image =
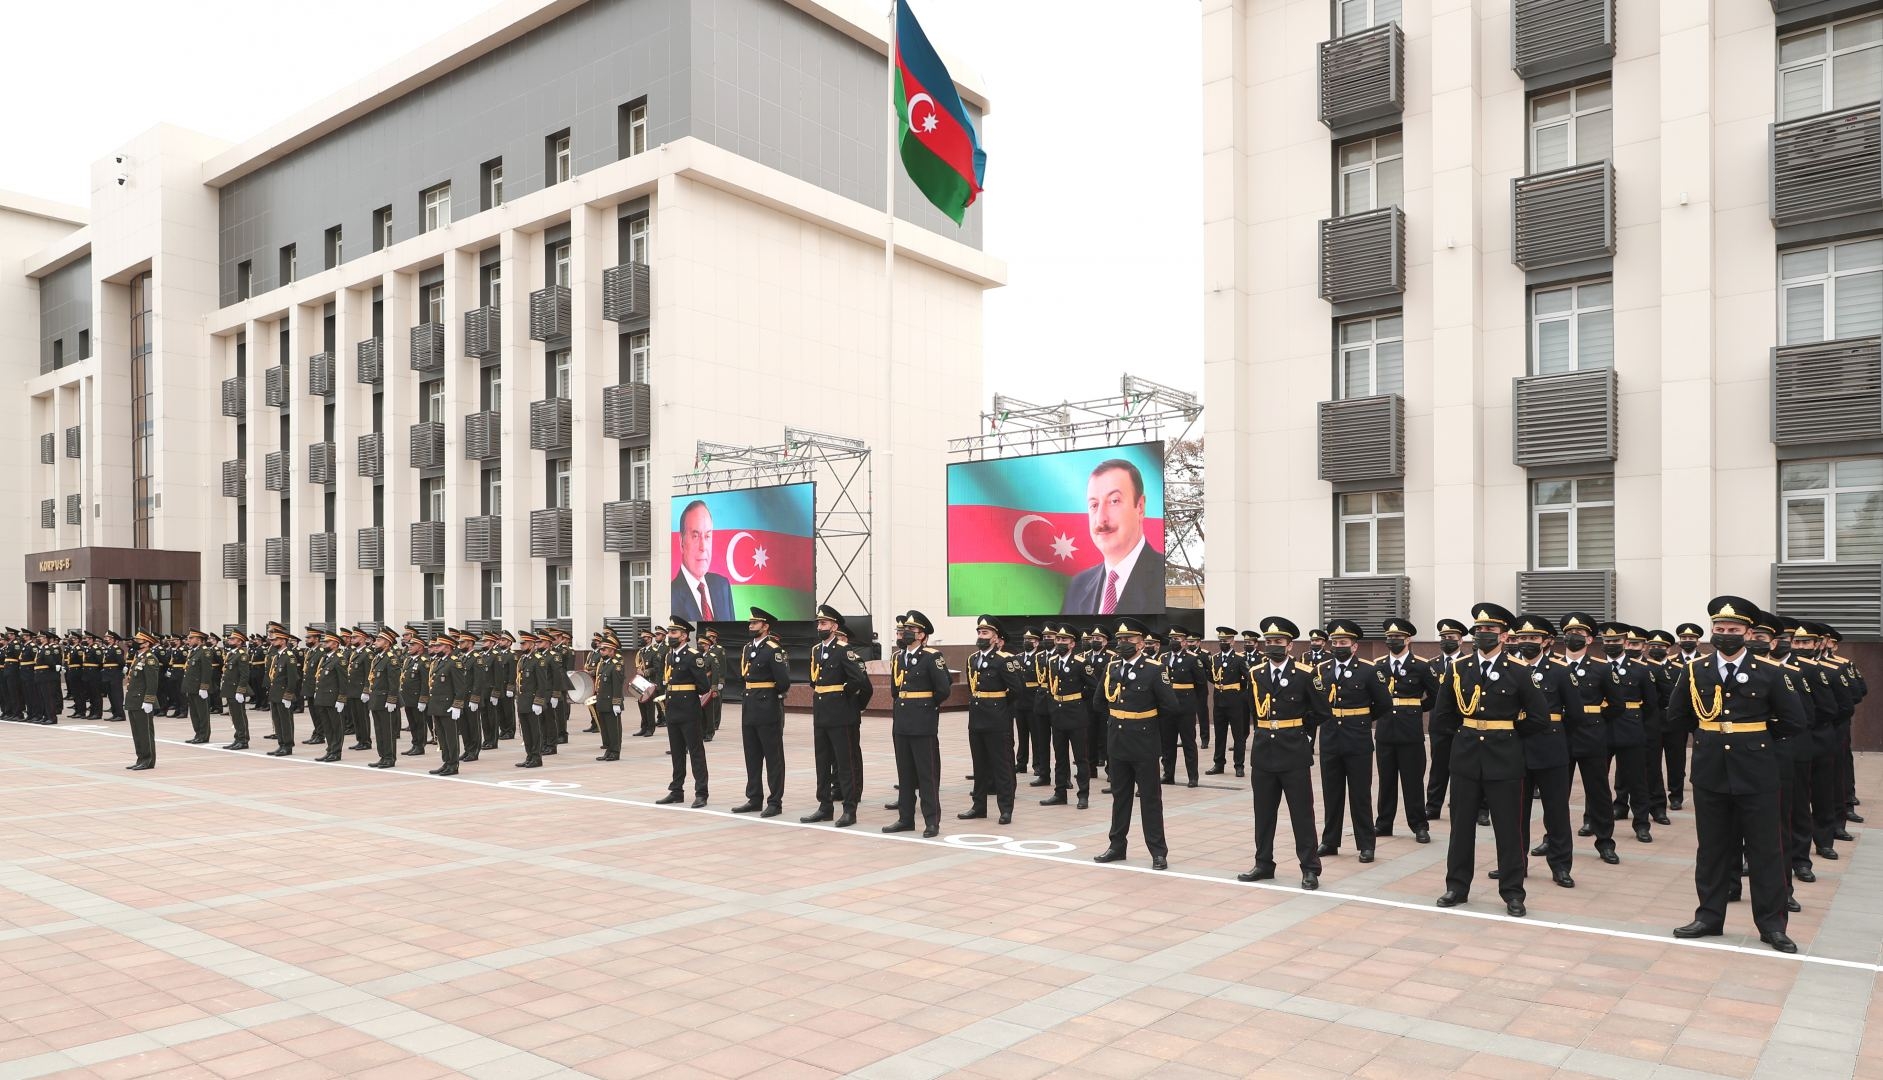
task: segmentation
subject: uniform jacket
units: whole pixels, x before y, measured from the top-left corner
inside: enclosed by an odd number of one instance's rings
[[[1012,725],[1017,701],[1025,700],[1025,666],[1020,659],[1003,650],[989,649],[972,653],[968,659],[969,707],[969,731],[996,731]]]
[[[1476,652],[1458,661],[1440,684],[1433,712],[1433,725],[1452,732],[1450,767],[1454,775],[1493,781],[1521,779],[1526,766],[1522,738],[1548,731],[1549,709],[1541,687],[1545,672],[1520,665],[1501,649],[1486,673]]]
[[[1081,654],[1070,653],[1064,656],[1049,655],[1044,666],[1046,681],[1044,694],[1046,698],[1050,721],[1054,730],[1072,731],[1090,726],[1088,699],[1092,686],[1099,681],[1100,672]]]
[[[431,657],[426,682],[426,693],[422,703],[426,714],[434,717],[447,715],[452,708],[463,710],[469,691],[471,679],[469,667],[465,657],[454,654]]]
[[[1566,719],[1570,701],[1580,703],[1580,694],[1573,668],[1555,657],[1543,656],[1531,665],[1532,669],[1543,674],[1541,685],[1548,711],[1549,722],[1546,728],[1522,739],[1526,769],[1537,770],[1569,766],[1572,760],[1569,752]]]
[[[783,704],[791,679],[787,653],[776,638],[768,635],[761,640],[747,643],[740,652],[740,677],[744,685],[742,721],[745,726],[783,724]]]
[[[939,649],[925,647],[911,654],[908,650],[896,649],[891,657],[892,711],[892,735],[907,737],[936,737],[938,733],[940,708],[952,691],[952,676]]]
[[[1251,728],[1250,767],[1271,773],[1283,773],[1310,768],[1313,758],[1313,734],[1317,728],[1330,718],[1326,689],[1313,665],[1292,659],[1285,662],[1278,677],[1274,664],[1265,658],[1257,658],[1250,671]]]
[[[1422,742],[1425,737],[1424,713],[1431,708],[1438,682],[1436,671],[1441,669],[1437,662],[1416,656],[1409,648],[1399,659],[1396,671],[1392,655],[1375,660],[1375,671],[1385,680],[1387,707],[1375,720],[1375,739],[1381,745],[1408,745]]]
[[[1169,673],[1157,659],[1141,656],[1128,660],[1114,657],[1102,673],[1100,693],[1107,703],[1108,759],[1117,762],[1156,763],[1161,755],[1160,714],[1179,710],[1179,701],[1170,686]]]
[[[678,648],[668,650],[663,658],[661,692],[665,698],[665,714],[669,723],[699,720],[701,713],[701,696],[711,690],[710,661],[690,645],[683,645]]]
[[[1322,664],[1317,673],[1326,690],[1329,716],[1319,729],[1318,737],[1321,753],[1338,755],[1369,754],[1373,752],[1373,727],[1376,719],[1392,711],[1387,687],[1388,677],[1384,669],[1355,656],[1345,664],[1343,673],[1336,677],[1338,662],[1330,659]]]
[[[1605,758],[1611,751],[1610,727],[1614,718],[1624,711],[1624,700],[1620,683],[1604,660],[1585,653],[1577,660],[1559,659],[1571,672],[1579,699],[1565,701],[1564,725],[1572,758]]]
[[[138,711],[145,704],[157,705],[163,660],[151,649],[147,649],[134,659],[129,669],[126,696],[126,707]]]
[[[850,726],[860,724],[862,711],[874,693],[857,652],[834,642],[820,642],[811,648],[811,684],[813,691],[813,727]]]
[[[1687,667],[1679,676],[1671,698],[1670,727],[1693,732],[1692,765],[1688,777],[1694,787],[1722,794],[1746,795],[1778,791],[1786,759],[1773,736],[1792,738],[1805,732],[1807,720],[1792,673],[1776,662],[1754,658],[1742,650],[1733,679],[1722,681],[1717,660],[1710,656]],[[1725,724],[1749,726],[1747,730],[1724,731]]]

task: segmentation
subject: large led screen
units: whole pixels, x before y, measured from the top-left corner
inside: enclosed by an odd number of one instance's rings
[[[671,594],[668,612],[694,622],[745,622],[751,607],[756,606],[785,621],[810,620],[815,610],[814,484],[805,483],[691,495],[676,495],[671,498]]]

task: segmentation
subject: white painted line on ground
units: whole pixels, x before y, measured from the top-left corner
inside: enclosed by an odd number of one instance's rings
[[[654,802],[576,791],[548,778],[526,777],[504,781],[460,775],[447,777],[404,769],[376,770],[361,762],[322,763],[307,755],[272,757],[265,753],[247,752],[264,760],[358,770],[422,780],[456,782],[492,789],[532,793],[660,811],[707,815],[731,823],[813,830],[826,834],[978,851],[987,854],[1060,863],[1091,871],[1137,873],[1242,889],[1258,889],[1327,900],[1332,904],[1351,902],[1439,916],[1470,919],[1691,949],[1731,953],[1883,974],[1883,964],[1815,956],[1802,951],[1789,955],[1767,948],[1667,936],[1458,908],[1445,908],[1399,900],[1322,889],[1310,892],[1294,887],[1265,882],[1245,883],[1229,878],[1120,863],[1096,865],[1086,858],[1013,847],[1013,841],[984,834],[962,834],[974,843],[948,837],[925,839],[914,833],[889,834],[856,828],[836,830],[823,823],[803,823],[779,817],[767,819],[708,808],[695,809],[685,805],[658,805]],[[45,730],[64,730],[128,740],[129,732],[48,724]],[[192,750],[232,754],[245,753],[161,738],[156,742]]]

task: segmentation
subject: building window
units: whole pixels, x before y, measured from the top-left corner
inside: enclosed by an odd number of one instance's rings
[[[1405,564],[1404,496],[1401,491],[1344,493],[1338,497],[1340,540],[1340,572],[1342,576],[1392,575],[1404,574]]]
[[[423,384],[424,397],[422,402],[421,415],[421,422],[442,422],[444,407],[444,385],[442,379],[428,381]]]
[[[82,361],[91,357],[90,329],[82,329],[78,331],[77,348],[78,359]]]
[[[628,481],[626,496],[628,500],[644,501],[649,499],[650,459],[650,450],[646,447],[630,448],[627,453],[628,459],[627,477]]]
[[[1883,100],[1883,15],[1873,14],[1785,35],[1778,41],[1778,120],[1785,121]]]
[[[422,287],[420,293],[422,309],[425,315],[425,322],[431,324],[442,324],[444,320],[444,287],[442,282]]]
[[[392,246],[393,208],[389,205],[373,212],[373,239],[375,252]]]
[[[1534,374],[1549,374],[1612,367],[1614,362],[1613,283],[1605,280],[1533,291],[1531,307],[1531,348]]]
[[[494,264],[484,269],[484,303],[491,308],[501,308],[502,280],[502,273],[501,264]]]
[[[1344,399],[1403,393],[1403,317],[1395,314],[1349,320],[1339,324],[1339,397]]]
[[[245,260],[238,263],[236,279],[236,294],[238,300],[247,300],[253,296],[253,267],[252,260]]]
[[[1339,198],[1341,215],[1357,214],[1385,207],[1401,205],[1403,194],[1403,139],[1399,132],[1357,140],[1339,146]]]
[[[618,156],[624,158],[644,153],[647,148],[647,107],[644,99],[621,105],[618,121]]]
[[[425,620],[438,620],[443,618],[444,606],[444,575],[440,573],[425,573],[423,577],[424,615]]]
[[[551,481],[550,485],[551,509],[572,509],[571,467],[569,458],[559,458],[550,463]]]
[[[568,287],[571,279],[570,250],[571,245],[567,240],[550,246],[549,255],[551,269],[548,284],[552,286]]]
[[[550,618],[555,619],[569,618],[572,610],[572,596],[571,567],[565,563],[549,567],[551,611]]]
[[[1344,36],[1387,24],[1398,20],[1401,13],[1401,0],[1340,0],[1337,4],[1338,23],[1337,36]]]
[[[628,335],[628,345],[625,351],[626,367],[624,382],[641,383],[646,384],[649,380],[649,372],[651,351],[649,334],[645,331]]]
[[[649,218],[643,215],[629,221],[627,228],[626,262],[646,264],[649,260]]]
[[[55,370],[62,368],[65,363],[63,339],[55,339],[52,343],[52,365]]]
[[[549,354],[550,371],[549,398],[570,398],[571,363],[571,351],[567,349],[560,349]]]
[[[546,174],[551,185],[564,182],[570,179],[572,175],[571,141],[569,131],[566,129],[547,138],[546,143],[547,153]]]
[[[279,271],[281,284],[286,285],[295,282],[298,278],[298,267],[297,244],[287,244],[280,249],[279,260]]]
[[[503,601],[502,575],[500,570],[488,569],[483,571],[483,619],[502,619]]]
[[[651,588],[651,565],[649,560],[632,560],[629,564],[629,617],[649,618]]]
[[[481,209],[488,210],[503,205],[504,170],[502,159],[498,158],[487,162],[482,167],[482,179],[481,183],[482,199]]]
[[[500,412],[502,408],[502,370],[499,365],[482,369],[481,377],[480,398],[481,408],[486,411]]]
[[[448,182],[427,190],[421,194],[421,232],[429,232],[448,226],[451,221],[451,208],[450,185]]]
[[[1867,239],[1785,252],[1780,255],[1781,344],[1795,344],[1869,336],[1883,331],[1883,239]]]
[[[1612,477],[1590,477],[1574,479],[1536,480],[1531,486],[1533,554],[1533,568],[1539,570],[1586,570],[1613,569],[1615,558],[1615,526],[1614,481]]]
[[[442,477],[421,478],[421,522],[442,522],[445,518],[445,497],[444,482]]]
[[[1780,466],[1780,481],[1783,516],[1783,547],[1780,558],[1785,562],[1883,562],[1883,457],[1834,461],[1790,462]]]
[[[483,514],[487,516],[502,516],[502,472],[500,467],[484,470],[481,480],[482,489],[481,496]]]
[[[1530,170],[1532,174],[1608,160],[1612,148],[1612,117],[1611,86],[1607,81],[1535,97],[1530,102]]]
[[[331,269],[339,265],[342,261],[343,254],[342,231],[342,226],[336,225],[326,230],[324,247],[325,259],[325,268]]]
[[[135,276],[130,283],[130,334],[133,531],[133,547],[148,548],[151,544],[151,522],[154,505],[153,475],[154,447],[154,381],[152,377],[152,319],[150,290],[152,277],[148,271]]]

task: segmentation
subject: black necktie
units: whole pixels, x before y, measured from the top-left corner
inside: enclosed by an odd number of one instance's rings
[[[1722,677],[1722,683],[1729,683],[1733,680],[1737,667],[1736,663],[1728,661],[1725,666]]]
[[[1481,667],[1482,675],[1488,680],[1492,667],[1492,661],[1481,661]]]

